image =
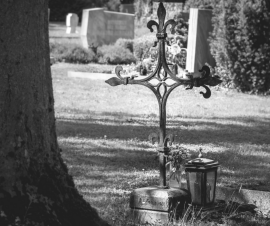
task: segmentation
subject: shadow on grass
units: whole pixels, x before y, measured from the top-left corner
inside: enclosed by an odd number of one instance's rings
[[[206,119],[184,120],[168,120],[167,125],[168,125],[167,134],[171,133],[178,136],[178,142],[185,144],[202,144],[207,143],[218,144],[222,143],[233,144],[254,144],[259,145],[270,144],[269,134],[270,134],[270,118],[260,118],[256,119],[250,118],[222,118],[211,120]],[[76,136],[91,138],[101,138],[106,135],[107,139],[119,139],[123,140],[136,138],[144,142],[152,132],[158,132],[158,122],[154,121],[150,126],[146,120],[139,120],[129,121],[126,119],[115,118],[111,119],[90,119],[76,119],[72,120],[58,119],[57,122],[58,134],[63,137]]]
[[[157,154],[150,142],[145,142],[149,134],[157,130],[158,123],[153,121],[156,126],[147,124],[147,119],[141,120],[145,125],[134,123],[130,123],[120,118],[102,120],[98,119],[83,119],[79,120],[57,119],[57,128],[60,146],[63,150],[62,154],[80,192],[99,212],[104,219],[110,219],[113,212],[116,216],[127,211],[130,192],[134,189],[142,187],[158,185],[159,175]],[[220,151],[207,153],[207,158],[218,160],[221,165],[218,182],[223,185],[239,189],[242,183],[242,188],[270,191],[270,152],[269,145],[270,123],[269,119],[252,119],[241,118],[235,119],[201,120],[188,119],[183,121],[179,120],[168,120],[169,132],[178,133],[180,140],[183,144],[206,146],[218,146]]]
[[[240,187],[253,190],[270,191],[270,150],[265,147],[263,155],[257,155],[253,152],[257,152],[256,151],[255,147],[252,154],[245,154],[244,152],[240,152],[231,148],[226,150],[225,152],[217,153],[208,153],[207,156],[208,158],[217,160],[221,165],[219,173],[219,183],[225,186],[239,189]]]
[[[119,211],[115,214],[126,212],[128,205],[130,192],[134,189],[142,187],[158,185],[159,177],[157,154],[150,142],[145,142],[150,133],[157,131],[158,123],[144,118],[130,123],[120,116],[104,120],[91,118],[85,119],[57,119],[57,130],[60,146],[63,150],[62,154],[71,174],[75,178],[75,183],[81,193],[92,205],[98,209],[102,217],[109,219],[108,213]],[[185,144],[205,147],[210,146],[210,150],[207,154],[207,158],[215,159],[221,164],[218,182],[227,187],[240,188],[241,184],[243,188],[270,191],[270,151],[269,146],[270,120],[266,118],[251,119],[245,118],[224,118],[222,119],[196,119],[168,120],[169,132],[178,134],[179,142]],[[211,147],[218,147],[218,151],[211,152]]]
[[[130,191],[136,188],[141,187],[158,184],[158,172],[155,170],[158,169],[157,155],[155,151],[129,150],[111,147],[112,145],[106,141],[97,141],[81,140],[78,138],[77,143],[66,141],[61,144],[60,145],[63,150],[62,154],[64,159],[68,166],[70,174],[74,177],[76,186],[84,197],[89,200],[91,204],[100,209],[105,209],[110,208],[110,212],[114,210],[119,203],[117,202],[124,202],[128,205]],[[116,201],[117,198],[122,198]]]

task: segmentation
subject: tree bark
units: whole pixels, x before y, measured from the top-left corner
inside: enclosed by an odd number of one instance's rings
[[[0,225],[46,225],[83,226],[108,225],[99,218],[96,211],[81,196],[76,189],[72,178],[68,173],[67,167],[63,162],[57,142],[55,127],[54,102],[50,67],[48,29],[48,0],[1,0],[0,15]]]

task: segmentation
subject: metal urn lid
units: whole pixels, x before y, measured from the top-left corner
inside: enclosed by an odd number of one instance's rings
[[[199,169],[198,168],[202,169],[217,168],[219,165],[218,161],[212,160],[213,159],[203,158],[202,155],[201,151],[202,151],[200,148],[200,153],[198,158],[188,161],[186,165],[185,164],[185,168],[195,168]]]
[[[211,168],[218,167],[219,165],[218,161],[213,160],[205,158],[198,158],[188,161],[186,165],[184,166],[187,168]]]

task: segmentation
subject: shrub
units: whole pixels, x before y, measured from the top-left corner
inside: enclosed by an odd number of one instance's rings
[[[75,63],[85,63],[96,62],[96,56],[92,50],[90,49],[84,49],[84,48],[80,46],[76,46],[73,48],[69,49],[63,57],[64,58],[66,62]]]
[[[50,54],[54,55],[55,57],[58,56],[59,56],[67,52],[68,48],[68,46],[66,45],[61,44],[63,43],[54,42],[50,42]]]
[[[51,56],[55,58],[56,61],[64,61],[72,63],[84,63],[82,64],[93,62],[97,62],[97,57],[94,52],[90,49],[85,49],[82,47],[76,44],[64,43],[51,42],[50,45],[50,52]]]
[[[155,36],[151,36],[147,35],[139,38],[134,39],[134,45],[133,43],[134,51],[133,49],[134,56],[135,56],[137,60],[141,60],[148,57],[150,48],[152,47],[155,41],[157,41],[156,37]]]
[[[254,2],[246,0],[231,0],[218,4],[214,9],[214,19],[213,17],[214,27],[213,36],[211,40],[211,51],[217,63],[217,66],[222,68],[228,72],[229,78],[236,88],[244,92],[261,93],[269,92],[270,86],[270,68],[269,64],[270,60],[270,5],[268,0],[256,1]]]
[[[188,21],[186,21],[181,17],[183,17],[181,12],[177,14],[176,14],[174,19],[176,22],[177,23],[175,27],[175,33],[180,39],[181,47],[183,48],[187,48],[188,32]]]
[[[135,63],[136,61],[136,60],[132,53],[127,49],[123,47],[115,45],[104,45],[98,48],[99,63],[120,64],[126,64]]]
[[[115,45],[118,46],[123,47],[129,50],[130,50],[131,53],[133,53],[133,41],[132,39],[128,39],[120,38],[116,41]]]

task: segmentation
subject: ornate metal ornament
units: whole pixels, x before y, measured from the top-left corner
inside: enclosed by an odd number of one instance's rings
[[[153,143],[156,139],[159,143],[158,147],[160,171],[160,187],[166,187],[166,159],[164,155],[168,154],[170,149],[167,144],[171,145],[174,139],[174,135],[166,135],[166,106],[167,100],[171,92],[177,87],[181,85],[185,86],[187,90],[196,87],[201,87],[205,88],[206,92],[200,92],[204,98],[208,98],[211,96],[211,92],[208,86],[216,86],[222,82],[218,76],[211,77],[210,72],[210,68],[205,65],[199,72],[200,77],[194,78],[193,73],[188,73],[186,78],[179,78],[177,75],[176,65],[167,65],[165,46],[170,44],[167,39],[167,35],[166,31],[170,24],[172,33],[174,33],[174,27],[176,26],[176,22],[171,19],[166,22],[165,23],[166,11],[161,1],[157,12],[159,23],[152,20],[147,23],[147,26],[152,33],[155,26],[157,30],[156,38],[157,36],[157,41],[155,41],[154,46],[158,46],[158,57],[155,69],[149,74],[142,78],[136,78],[136,76],[124,77],[120,74],[123,70],[122,66],[116,66],[115,72],[117,77],[113,77],[105,81],[107,83],[112,86],[133,84],[145,86],[152,90],[156,97],[159,105],[159,117],[160,119],[159,134],[152,134],[148,137]]]

